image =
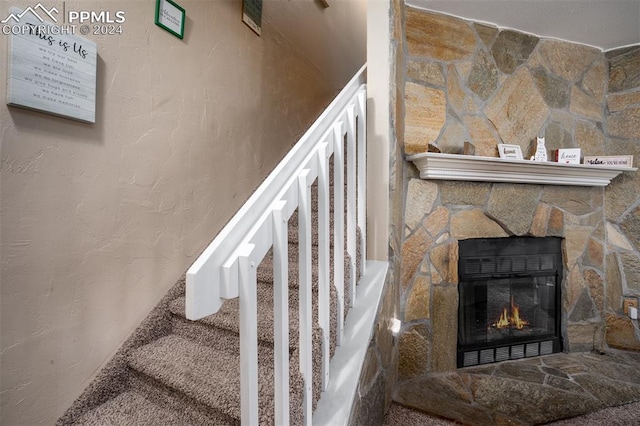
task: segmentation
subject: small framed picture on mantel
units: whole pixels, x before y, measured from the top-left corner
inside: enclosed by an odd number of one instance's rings
[[[523,160],[523,157],[520,145],[502,144],[498,144],[498,149],[500,158],[504,159],[508,159]]]

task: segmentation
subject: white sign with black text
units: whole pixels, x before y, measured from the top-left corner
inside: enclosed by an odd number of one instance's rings
[[[15,25],[22,30],[9,34],[8,60],[7,104],[49,113],[86,122],[95,123],[97,51],[97,43],[65,31],[53,24],[44,21],[30,13],[23,13],[18,9],[12,8],[13,16],[20,16],[20,21]]]
[[[556,162],[564,164],[580,164],[581,152],[581,148],[566,148],[562,149],[558,149],[556,153]]]
[[[618,155],[614,156],[584,156],[584,164],[593,166],[614,167],[625,167],[629,168],[633,167],[633,155]]]
[[[523,157],[520,145],[510,144],[498,144],[498,149],[500,158],[507,159],[523,160]]]

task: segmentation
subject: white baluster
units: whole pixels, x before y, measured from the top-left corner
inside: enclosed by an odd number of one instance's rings
[[[258,425],[258,368],[257,345],[257,266],[253,257],[254,244],[247,244],[240,248],[238,260],[239,274],[240,341],[240,365],[241,387],[241,419],[243,425]]]
[[[273,217],[273,254],[274,298],[274,352],[275,408],[275,425],[289,425],[289,403],[290,399],[289,392],[289,326],[288,315],[289,311],[288,298],[288,236],[287,221],[283,215],[283,211],[286,205],[286,201],[280,201],[274,204]]]
[[[355,110],[355,105],[350,105],[347,109],[347,151],[346,155],[347,163],[347,250],[350,264],[348,281],[350,294],[350,307],[354,306],[356,299],[356,277],[357,273],[356,262],[356,196],[356,133]]]
[[[334,124],[333,133],[334,155],[334,207],[333,211],[334,219],[334,252],[333,256],[334,270],[334,282],[337,292],[338,323],[337,332],[337,343],[339,346],[342,342],[344,329],[344,190],[344,175],[343,142],[343,124],[341,121]]]
[[[330,265],[329,259],[330,253],[329,236],[330,232],[329,217],[330,212],[329,205],[329,177],[328,156],[326,152],[327,143],[323,143],[318,150],[318,281],[318,322],[323,334],[322,339],[322,391],[326,390],[329,377],[330,345],[330,275],[329,271]]]
[[[366,169],[367,148],[366,127],[366,86],[363,85],[357,95],[358,128],[357,137],[358,165],[357,163],[358,183],[358,192],[357,196],[358,206],[358,225],[361,232],[361,272],[363,276],[366,272],[366,243],[366,189]]]
[[[304,382],[304,395],[303,408],[305,424],[311,425],[312,413],[312,383],[313,379],[312,368],[312,276],[311,265],[312,261],[311,248],[311,220],[310,185],[308,181],[310,170],[303,170],[298,176],[298,193],[299,203],[298,208],[299,230],[299,286],[300,356],[300,369]]]

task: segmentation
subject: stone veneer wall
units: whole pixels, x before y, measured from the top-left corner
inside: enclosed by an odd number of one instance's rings
[[[625,349],[640,350],[640,332],[637,321],[633,323],[622,311],[623,298],[640,299],[640,173],[625,173],[605,189],[605,203],[607,238],[606,257],[606,304],[607,342],[609,346]],[[633,154],[636,168],[640,159],[640,45],[606,52],[609,75],[605,123],[606,135],[606,153],[612,155]]]
[[[607,58],[599,49],[568,42],[548,39],[403,6],[401,10],[402,33],[393,41],[404,49],[398,57],[396,130],[400,147],[405,155],[426,152],[431,143],[443,152],[462,154],[465,140],[474,144],[476,155],[498,157],[497,143],[518,144],[527,155],[536,136],[545,136],[549,153],[558,148],[581,147],[584,155],[598,155],[613,152],[612,144],[605,142],[607,70]],[[615,295],[608,294],[605,307],[606,268],[614,260],[624,266],[623,253],[614,252],[605,260],[606,232],[624,227],[626,217],[635,213],[628,207],[612,222],[605,222],[605,192],[602,188],[419,180],[414,166],[405,162],[403,166],[404,224],[400,236],[400,314],[403,324],[399,340],[399,380],[405,380],[433,372],[451,371],[456,368],[457,311],[458,304],[457,273],[458,239],[522,235],[563,237],[564,277],[562,285],[562,333],[566,351],[580,351],[603,348],[606,312],[616,312]],[[638,208],[637,197],[632,195],[629,205]],[[613,116],[607,116],[610,128]]]

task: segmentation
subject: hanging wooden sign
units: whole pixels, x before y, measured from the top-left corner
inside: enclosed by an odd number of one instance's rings
[[[53,24],[43,21],[31,14],[12,8],[12,16],[20,19],[11,27],[19,29],[8,34],[8,58],[7,105],[26,108],[95,124],[97,50],[97,46],[95,42],[75,35]]]

